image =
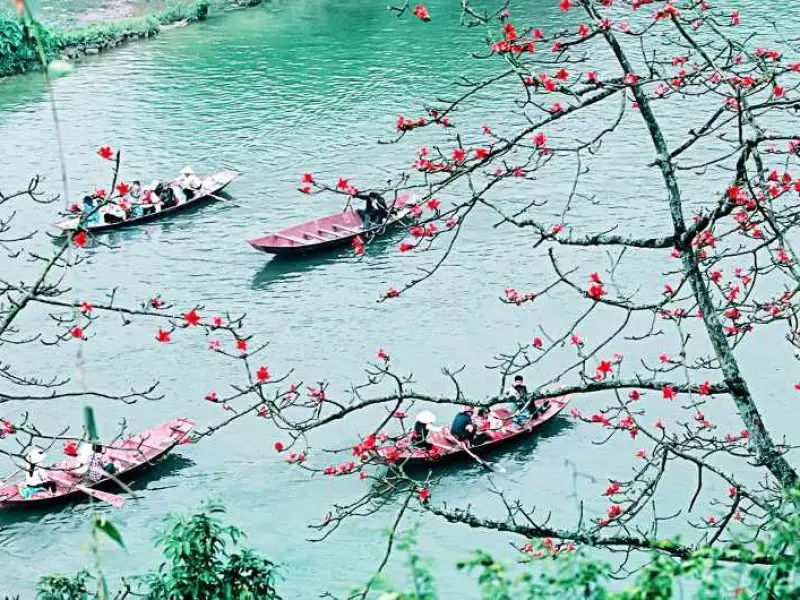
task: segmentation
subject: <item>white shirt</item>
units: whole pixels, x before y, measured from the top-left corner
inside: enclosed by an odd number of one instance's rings
[[[521,397],[517,390],[515,389],[513,385],[511,385],[507,388],[506,393],[506,395],[516,397],[514,398],[519,398]]]
[[[492,412],[490,412],[486,417],[477,417],[478,430],[479,432],[484,431],[497,431],[503,429],[505,423]]]
[[[35,487],[41,485],[45,482],[49,480],[46,474],[45,470],[38,467],[35,467],[32,474],[30,473],[26,473],[25,481],[25,485],[31,487]]]
[[[202,186],[202,182],[199,177],[195,174],[191,174],[185,178],[184,187],[187,187],[196,190],[200,189]]]
[[[181,203],[185,201],[185,196],[182,186],[176,183],[169,185],[172,190],[174,199],[177,205]]]
[[[126,215],[125,211],[117,204],[112,202],[102,207],[101,211],[105,214],[111,214],[124,219]]]
[[[190,174],[181,174],[175,181],[176,184],[182,188],[188,188],[196,190],[202,188],[202,182],[196,174],[192,173]]]
[[[78,475],[83,475],[87,470],[91,461],[94,452],[91,445],[85,442],[82,442],[78,450],[78,455],[75,461],[75,466],[74,473]]]
[[[502,420],[498,418],[492,413],[488,416],[489,430],[499,430],[503,428],[505,424]]]

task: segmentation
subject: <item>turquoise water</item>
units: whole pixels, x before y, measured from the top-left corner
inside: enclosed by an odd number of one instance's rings
[[[294,369],[293,377],[309,384],[327,378],[336,397],[364,379],[363,368],[383,346],[399,370],[413,373],[419,389],[446,394],[452,388],[439,369],[466,366],[461,383],[472,398],[498,391],[497,376],[484,368],[496,354],[528,342],[540,324],[552,330],[570,323],[578,306],[573,295],[557,296],[558,304],[516,308],[498,302],[505,288],[535,289],[553,277],[546,256],[517,232],[496,233],[493,214],[480,211],[464,231],[455,253],[435,279],[396,302],[377,304],[375,299],[390,286],[398,286],[434,260],[437,253],[415,257],[395,252],[401,233],[369,248],[363,260],[349,252],[290,263],[274,263],[245,244],[247,238],[342,208],[339,199],[297,194],[300,173],[311,170],[320,178],[347,177],[361,187],[379,185],[413,160],[416,147],[437,141],[427,133],[397,145],[376,144],[376,139],[391,139],[397,114],[419,114],[422,102],[448,93],[451,78],[487,68],[468,59],[486,32],[460,28],[453,12],[458,2],[441,0],[428,4],[437,21],[429,25],[393,18],[379,1],[296,0],[233,14],[81,62],[74,73],[55,82],[72,199],[85,189],[109,185],[108,165],[94,154],[101,144],[122,148],[125,179],[168,177],[189,163],[200,173],[233,166],[243,174],[229,189],[242,208],[216,203],[197,212],[108,237],[114,248],[89,250],[87,262],[68,277],[79,298],[99,299],[106,290],[118,286],[118,297],[138,302],[160,292],[182,310],[200,304],[212,312],[247,313],[248,331],[272,342],[265,359],[274,374]],[[128,553],[110,547],[103,553],[107,572],[139,573],[154,565],[153,528],[168,511],[189,511],[207,497],[223,499],[233,523],[245,527],[251,544],[284,565],[288,598],[313,598],[328,590],[340,594],[368,577],[379,561],[388,513],[350,523],[323,544],[310,543],[307,525],[322,518],[332,504],[357,497],[365,485],[359,480],[311,478],[286,466],[270,447],[281,435],[255,416],[179,453],[183,456],[140,482],[141,499],[112,514],[124,533]],[[202,335],[181,334],[170,348],[154,343],[155,323],[141,320],[123,328],[109,317],[84,346],[85,371],[91,386],[113,391],[158,380],[165,400],[128,407],[94,401],[103,431],[111,430],[124,415],[137,430],[182,413],[208,426],[223,418],[222,410],[203,401],[203,394],[241,380],[242,373],[209,353]],[[593,446],[594,430],[563,420],[538,437],[497,458],[509,473],[496,478],[497,485],[527,502],[556,510],[565,524],[578,513],[574,492],[589,496],[588,511],[602,512],[606,506],[599,494],[608,473],[627,474],[636,446],[624,440],[605,446]],[[600,194],[600,204],[580,204],[571,219],[644,230],[665,231],[666,206],[645,192],[660,181],[644,167],[652,158],[651,146],[634,141],[640,125],[630,118],[594,164],[589,192]],[[71,571],[87,563],[87,504],[52,513],[0,517],[4,591],[30,597],[36,578],[52,570]],[[54,192],[60,191],[58,161],[50,111],[40,76],[26,76],[0,82],[0,190],[16,188],[34,173],[44,174]],[[463,581],[452,565],[471,550],[482,546],[509,558],[508,539],[424,519],[419,549],[435,558],[438,579],[454,586]],[[481,469],[469,465],[446,474],[434,489],[435,498],[501,516]],[[792,430],[792,400],[773,391],[775,382],[791,376],[790,356],[773,360],[770,375],[759,384],[766,418],[781,433]],[[455,117],[479,137],[482,122],[501,128],[519,119],[507,113],[507,99],[486,95]],[[35,361],[38,369],[66,376],[75,373],[74,352],[32,346],[15,349],[14,360]],[[331,427],[312,437],[314,448],[346,447],[370,426],[369,414]],[[54,428],[80,423],[82,402],[67,401],[30,407],[39,422]],[[569,23],[552,0],[524,3],[536,24],[548,29]],[[660,288],[667,258],[645,256],[628,264],[629,272]],[[569,194],[572,166],[536,182],[535,192],[557,197]],[[26,227],[43,229],[53,218],[53,209],[22,206],[19,217]],[[691,179],[688,186],[699,197],[727,181],[722,173]],[[666,500],[684,501],[684,484],[679,475],[665,487]],[[565,259],[602,267],[606,257],[564,252]],[[588,325],[582,334],[597,339],[613,325],[611,318]],[[755,342],[743,349],[754,371],[765,347]],[[680,114],[666,107],[665,119],[676,133],[685,130]],[[508,190],[508,202],[526,202],[531,188]],[[786,22],[800,23],[797,4],[786,3]],[[584,413],[602,405],[601,398],[578,399]],[[592,118],[613,116],[617,105],[598,108]],[[742,1],[744,15],[770,9]],[[532,383],[546,381],[548,372],[527,374]],[[46,250],[50,243],[42,234],[32,247]],[[721,407],[716,420],[737,424]],[[599,477],[573,479],[573,469]],[[7,265],[24,277],[28,265]],[[45,316],[30,317],[36,327]]]

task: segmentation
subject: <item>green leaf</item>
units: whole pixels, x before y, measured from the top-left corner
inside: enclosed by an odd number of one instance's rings
[[[126,549],[121,533],[111,521],[103,517],[96,517],[93,524],[95,529],[103,533],[112,540],[119,545],[122,549]]]

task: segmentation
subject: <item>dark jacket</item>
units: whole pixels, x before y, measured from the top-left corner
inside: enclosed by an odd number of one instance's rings
[[[427,425],[418,421],[414,423],[413,434],[413,441],[414,445],[423,446],[430,445],[427,441],[428,429]]]
[[[452,423],[450,430],[451,433],[456,439],[461,440],[467,439],[470,435],[471,431],[474,431],[474,426],[470,428],[472,424],[472,413],[467,411],[463,411],[456,414]]]

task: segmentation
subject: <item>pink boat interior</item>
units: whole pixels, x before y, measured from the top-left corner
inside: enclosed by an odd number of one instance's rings
[[[355,236],[364,232],[364,222],[358,211],[351,208],[345,211],[293,226],[248,242],[255,248],[289,248],[296,249],[305,246],[319,245]],[[408,196],[400,196],[394,202],[395,208],[400,209],[405,208]]]
[[[124,475],[128,471],[155,460],[176,445],[182,443],[194,426],[194,421],[181,417],[134,435],[115,445],[105,447],[105,456],[113,460],[120,468],[116,476]],[[0,488],[0,504],[9,503],[36,502],[38,500],[47,500],[60,496],[76,493],[76,488],[71,483],[62,480],[77,481],[75,475],[70,472],[70,462],[65,459],[49,466],[54,472],[53,480],[57,480],[58,487],[55,493],[42,492],[27,499],[18,494],[21,482],[16,482]],[[22,474],[17,477],[23,479]]]
[[[354,210],[347,211],[297,225],[257,239],[251,240],[250,244],[255,247],[265,246],[270,247],[289,247],[294,248],[331,241],[360,233],[363,229],[364,224],[360,215]]]
[[[494,443],[528,433],[561,412],[569,400],[568,396],[548,400],[550,407],[545,411],[540,413],[533,419],[521,426],[514,424],[512,420],[513,412],[506,408],[496,408],[492,412],[496,417],[504,422],[504,426],[500,429],[483,431],[489,440],[479,446],[472,446],[473,450],[486,446],[490,446]],[[399,462],[409,459],[418,460],[429,460],[433,461],[447,455],[463,452],[461,444],[451,435],[448,427],[444,427],[440,430],[429,434],[428,441],[434,445],[433,449],[429,451],[411,446],[410,439],[406,437],[398,441],[395,447]],[[384,447],[380,450],[384,452],[390,448]]]

